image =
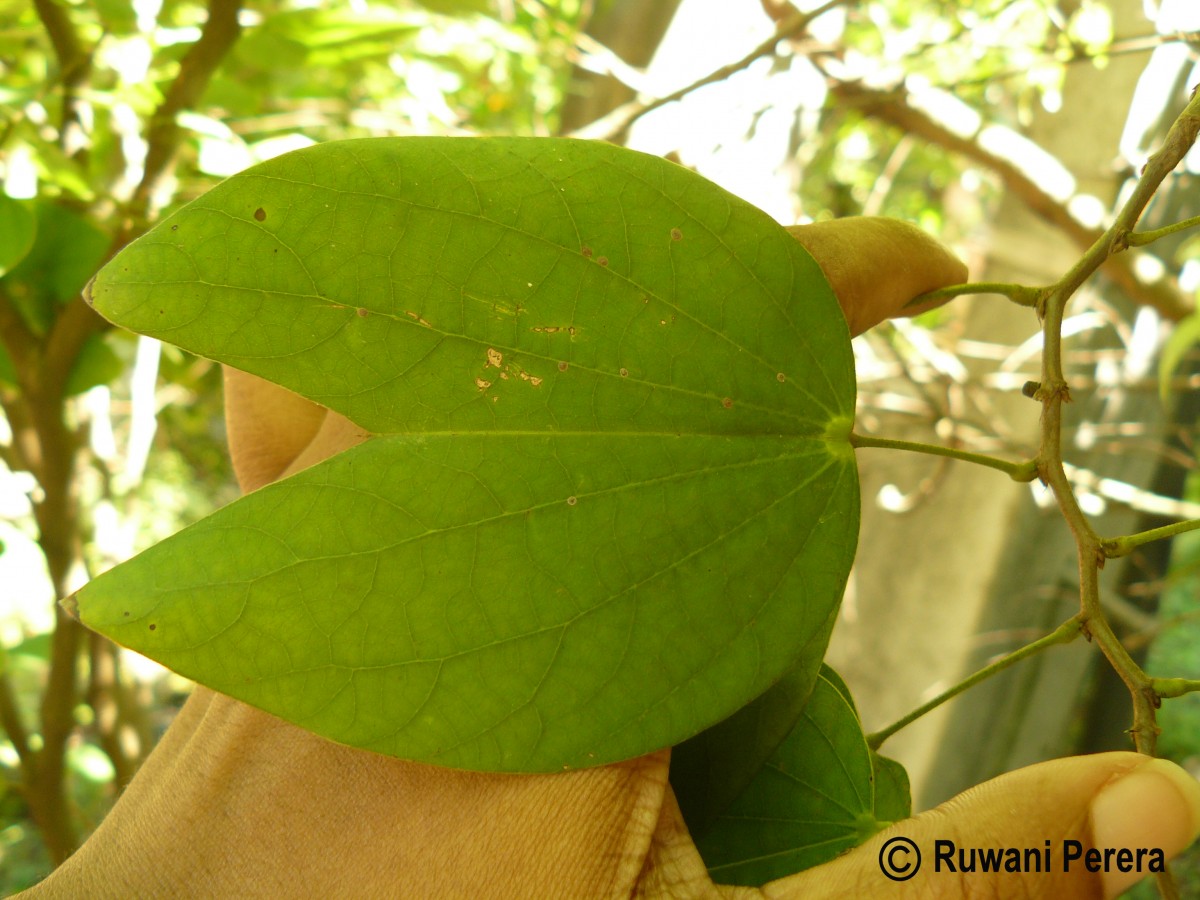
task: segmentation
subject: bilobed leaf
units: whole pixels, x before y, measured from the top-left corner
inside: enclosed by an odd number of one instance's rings
[[[907,778],[900,764],[870,752],[844,682],[824,666],[795,729],[741,795],[700,835],[692,834],[713,879],[718,883],[756,886],[820,864],[862,843],[886,825],[908,814]]]
[[[858,517],[857,478],[847,440],[855,387],[846,325],[812,257],[764,214],[681,167],[609,145],[562,140],[405,138],[330,143],[287,154],[235,176],[156,227],[101,270],[89,292],[96,310],[120,324],[267,378],[346,415],[377,438],[231,505],[90,584],[75,599],[83,622],[199,681],[345,743],[428,762],[485,770],[544,771],[611,762],[677,743],[729,716],[799,666],[815,674],[854,552]]]

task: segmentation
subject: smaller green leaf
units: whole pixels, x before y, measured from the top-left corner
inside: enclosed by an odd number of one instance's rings
[[[0,277],[4,276],[25,257],[33,246],[36,233],[36,221],[28,205],[4,195],[0,195]]]
[[[103,334],[93,334],[85,341],[68,377],[64,390],[66,396],[74,396],[98,385],[110,383],[124,371],[124,364],[120,358],[107,343]]]
[[[705,833],[746,788],[792,731],[804,710],[814,683],[814,661],[793,670],[766,692],[733,715],[673,749],[670,767],[670,781],[689,831],[694,839]]]
[[[905,819],[912,815],[911,789],[907,773],[901,763],[872,751],[872,761],[875,778],[875,817],[880,826]]]
[[[898,763],[873,755],[868,748],[860,724],[842,680],[825,666],[794,730],[738,799],[701,835],[694,838],[713,879],[718,883],[756,886],[823,863],[860,844],[907,810],[907,779]]]
[[[1166,342],[1160,357],[1158,374],[1160,398],[1165,405],[1170,392],[1170,381],[1187,353],[1200,341],[1200,314],[1193,314],[1178,323]]]

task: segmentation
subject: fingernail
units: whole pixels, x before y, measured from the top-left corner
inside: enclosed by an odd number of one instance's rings
[[[1168,860],[1191,844],[1200,833],[1200,783],[1176,764],[1163,759],[1149,759],[1104,788],[1093,800],[1090,808],[1095,848],[1103,854],[1104,850],[1126,848],[1132,852],[1128,865],[1121,865],[1121,858],[1113,854],[1101,871],[1106,898],[1113,898],[1151,872],[1156,850],[1160,850],[1164,859]],[[1148,851],[1137,866],[1137,852],[1140,848]]]

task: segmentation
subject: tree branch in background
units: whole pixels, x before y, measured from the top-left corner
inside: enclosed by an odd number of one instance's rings
[[[1200,94],[1194,92],[1191,101],[1175,121],[1161,147],[1146,163],[1141,177],[1109,229],[1101,234],[1065,276],[1048,288],[1042,305],[1044,346],[1041,385],[1034,396],[1042,403],[1042,443],[1037,457],[1039,476],[1053,489],[1061,511],[1073,533],[1078,549],[1082,623],[1130,691],[1134,709],[1133,735],[1139,752],[1154,754],[1158,732],[1155,712],[1160,700],[1153,683],[1116,637],[1101,607],[1099,595],[1099,569],[1105,562],[1105,547],[1112,544],[1099,538],[1081,509],[1064,468],[1062,454],[1062,406],[1070,397],[1064,373],[1062,351],[1062,325],[1066,306],[1078,288],[1114,255],[1128,248],[1128,238],[1153,195],[1194,144],[1200,131]]]
[[[803,35],[813,20],[842,4],[846,0],[829,0],[815,10],[808,12],[796,12],[778,24],[774,34],[736,62],[721,67],[696,81],[665,96],[648,101],[637,101],[625,104],[602,118],[574,132],[571,136],[622,143],[629,128],[640,118],[650,112],[674,102],[703,87],[726,79],[749,66],[760,58],[772,55],[781,40],[798,38]]]
[[[114,785],[119,790],[129,783],[149,749],[149,742],[144,739],[144,716],[139,716],[137,706],[128,700],[128,687],[120,678],[118,648],[99,634],[90,634],[89,639],[90,680],[87,691],[87,699],[95,714],[95,731],[98,743],[112,762],[114,769]]]
[[[895,126],[907,134],[913,134],[945,150],[962,156],[996,173],[1007,188],[1015,194],[1040,218],[1059,229],[1081,248],[1090,248],[1104,233],[1102,229],[1085,226],[1070,213],[1065,205],[1046,192],[1013,161],[986,150],[973,140],[960,136],[909,103],[908,94],[902,90],[884,91],[829,77],[829,91],[839,102],[852,106],[865,115]],[[1134,261],[1127,254],[1107,258],[1102,270],[1135,303],[1155,308],[1167,319],[1178,321],[1195,310],[1171,281],[1163,280],[1151,284],[1141,281],[1134,272]]]
[[[147,138],[148,148],[143,177],[134,194],[131,211],[135,220],[129,227],[133,230],[126,241],[143,228],[152,211],[152,200],[161,180],[170,173],[181,136],[181,130],[177,122],[178,114],[196,105],[222,61],[239,37],[241,28],[238,19],[242,0],[210,0],[208,17],[200,36],[182,59],[179,71],[162,102],[151,117]]]
[[[586,67],[577,62],[570,89],[564,100],[561,114],[560,132],[571,132],[599,119],[622,105],[635,99],[637,91],[631,83],[630,70],[640,70],[648,66],[678,8],[680,0],[661,0],[655,3],[609,3],[594,13],[587,23],[585,32],[575,38],[580,57],[591,57]],[[603,75],[595,71],[598,56],[608,71]],[[589,43],[603,51],[603,55],[588,47]]]
[[[79,92],[86,83],[91,66],[91,53],[85,50],[65,6],[50,0],[34,0],[34,7],[51,42],[59,67],[59,78],[63,93],[61,102],[59,143],[69,155],[75,156],[86,152],[87,139],[82,130],[79,106]]]
[[[67,596],[71,570],[81,555],[81,532],[75,475],[80,439],[67,424],[65,386],[87,338],[108,326],[80,297],[65,305],[44,337],[32,333],[8,300],[0,296],[0,334],[14,366],[20,391],[16,399],[3,403],[13,431],[14,454],[37,479],[42,495],[33,503],[38,535],[56,597]],[[77,838],[66,790],[66,746],[76,725],[73,712],[79,696],[79,660],[84,634],[80,625],[56,607],[47,683],[40,706],[41,747],[34,752],[27,740],[21,757],[25,796],[53,861],[58,864],[75,849]],[[143,231],[151,213],[156,188],[171,169],[182,134],[175,117],[198,102],[217,67],[238,38],[240,0],[210,0],[208,17],[200,37],[181,61],[180,69],[149,125],[147,164],[128,216],[113,237],[109,257]],[[70,130],[78,125],[75,95],[90,70],[90,54],[85,51],[65,8],[51,0],[35,0],[35,6],[58,58],[64,95],[62,141],[67,152],[86,152],[85,134],[76,149]],[[132,764],[115,739],[105,745],[122,780],[130,777]],[[23,731],[15,708],[4,703],[6,684],[0,682],[0,712],[19,738]],[[119,708],[119,698],[99,694],[99,712]],[[93,654],[93,662],[104,662],[103,654]],[[119,689],[118,684],[92,686]]]

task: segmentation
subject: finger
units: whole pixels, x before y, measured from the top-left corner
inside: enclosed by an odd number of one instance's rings
[[[226,420],[229,446],[236,476],[243,491],[249,492],[279,477],[314,438],[326,417],[326,409],[286,389],[251,374],[226,366],[224,372]]]
[[[878,217],[851,217],[808,225],[791,226],[787,229],[815,259],[830,283],[846,317],[852,335],[858,335],[887,318],[917,315],[946,301],[936,301],[909,308],[905,305],[919,295],[938,288],[966,282],[967,267],[946,248],[919,228],[901,220]]]
[[[854,851],[823,866],[768,884],[763,893],[778,900],[863,896],[886,898],[1028,898],[1032,900],[1077,900],[1114,897],[1154,868],[1153,854],[1143,854],[1140,871],[1133,871],[1137,848],[1160,851],[1162,859],[1169,859],[1190,844],[1200,831],[1200,785],[1175,764],[1131,753],[1116,752],[1055,760],[1012,772],[972,789],[929,812],[894,825]],[[980,850],[1013,848],[1005,858],[1020,871],[982,871]],[[1080,851],[1100,850],[1101,862],[1089,867],[1086,856],[1068,861],[1077,846]],[[1123,848],[1133,851],[1123,865],[1117,851]],[[969,848],[976,848],[974,871],[966,871],[970,866]],[[880,866],[889,866],[892,876],[885,875]],[[897,844],[896,838],[913,842],[908,845]]]
[[[278,477],[283,478],[317,463],[370,438],[370,433],[356,425],[344,416],[331,410],[327,410],[319,428],[311,440],[296,456]]]

